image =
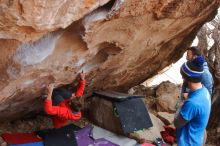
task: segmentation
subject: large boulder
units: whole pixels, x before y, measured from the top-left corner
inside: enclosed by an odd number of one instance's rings
[[[164,82],[162,82],[158,87],[156,91],[157,105],[157,110],[163,112],[169,112],[174,113],[176,110],[175,106],[176,106],[177,101],[178,97],[180,94],[180,89],[175,84],[168,81]]]
[[[150,97],[148,96],[155,97],[156,96],[156,92],[154,87],[147,87],[143,85],[138,85],[134,87],[133,87],[130,89],[128,91],[129,94],[140,95],[142,95],[146,97]]]
[[[124,134],[120,120],[118,116],[113,112],[114,110],[114,106],[112,102],[103,98],[98,97],[94,96],[95,97],[91,97],[87,102],[88,114],[88,118],[90,121],[91,122],[96,125],[103,128],[118,134],[124,135]]]
[[[143,140],[147,142],[148,141],[152,142],[156,140],[156,138],[161,138],[161,136],[160,131],[164,131],[163,125],[164,126],[163,122],[154,115],[150,113],[150,116],[153,124],[153,128],[152,126],[151,128],[138,131],[131,134],[131,136],[138,140],[143,141]]]
[[[35,40],[39,38],[43,35],[51,31],[56,30],[60,28],[65,28],[69,26],[73,22],[80,19],[87,14],[111,0],[103,0],[99,1],[95,0],[86,0],[82,1],[76,0],[28,0],[5,0],[0,2],[0,7],[1,11],[0,12],[0,39],[15,39],[23,42],[31,40]]]
[[[172,114],[165,112],[159,112],[158,111],[157,116],[161,121],[164,121],[162,122],[166,125],[170,125],[173,124],[174,118],[174,114]]]
[[[206,22],[215,16],[220,3],[219,0],[185,0],[181,1],[173,0],[156,1],[136,0],[117,0],[108,2],[107,0],[100,1],[90,0],[83,1],[69,0],[49,0],[45,1],[33,0],[3,0],[0,4],[0,51],[1,49],[0,58],[0,121],[12,120],[36,111],[42,109],[42,102],[36,98],[43,94],[46,85],[53,82],[56,87],[76,81],[77,74],[83,70],[87,75],[87,92],[96,89],[110,89],[120,91],[126,91],[133,86],[137,85],[156,74],[160,70],[180,58],[185,50],[191,43],[200,27]]]

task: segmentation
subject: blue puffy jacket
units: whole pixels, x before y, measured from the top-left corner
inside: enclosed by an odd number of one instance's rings
[[[206,61],[203,65],[204,69],[204,73],[202,75],[202,83],[208,90],[210,94],[211,96],[212,94],[213,82],[213,78],[211,72],[210,74],[209,68],[207,63]]]

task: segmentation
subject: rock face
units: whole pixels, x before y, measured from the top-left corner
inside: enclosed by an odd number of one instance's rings
[[[177,102],[178,97],[180,93],[180,89],[174,84],[167,81],[168,82],[162,82],[158,87],[156,91],[157,103],[157,111],[167,112],[171,112],[173,113],[176,111],[175,107]]]
[[[159,112],[158,111],[157,116],[161,121],[164,121],[162,122],[166,125],[171,125],[173,123],[174,119],[174,114],[172,114],[165,112]]]
[[[150,114],[151,119],[154,126],[151,128],[140,131],[138,131],[134,133],[130,134],[134,137],[140,140],[148,141],[152,142],[155,141],[156,138],[161,138],[161,136],[160,131],[164,131],[163,125],[164,125],[162,121],[152,114]]]
[[[128,93],[135,95],[142,95],[146,97],[150,97],[148,96],[155,97],[156,96],[156,92],[154,87],[147,87],[143,85],[138,85],[134,87],[132,87],[132,88],[128,90]]]
[[[47,1],[41,0],[27,0],[29,1],[21,0],[2,0],[0,6],[0,34],[0,38],[7,39],[15,39],[23,42],[30,40],[34,40],[51,31],[57,30],[59,28],[65,28],[69,26],[73,22],[80,19],[87,14],[98,7],[102,6],[110,0],[103,0],[99,1],[95,0],[85,0],[81,1],[75,0],[45,0]]]
[[[72,0],[57,0],[56,2],[52,0],[43,1],[37,0],[16,0],[12,1],[8,0],[3,0],[0,5],[0,47],[1,51],[0,56],[0,68],[1,72],[0,77],[0,121],[11,120],[42,108],[42,102],[36,98],[43,94],[45,85],[54,82],[56,87],[65,84],[69,84],[75,80],[78,73],[82,71],[86,72],[87,76],[88,91],[94,89],[114,89],[120,91],[125,91],[151,77],[166,66],[175,61],[181,56],[185,49],[192,41],[197,31],[203,24],[214,16],[219,5],[219,0],[184,0],[180,1],[174,0],[160,0],[156,1],[134,0],[113,0],[109,2],[106,0],[99,1],[91,0],[80,1]]]

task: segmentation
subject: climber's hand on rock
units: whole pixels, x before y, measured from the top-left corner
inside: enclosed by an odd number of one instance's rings
[[[85,80],[85,73],[81,72],[83,73],[80,73],[80,78],[81,80]]]
[[[45,94],[39,97],[42,97],[39,99],[43,100],[47,99],[47,95]]]
[[[70,99],[72,100],[76,98],[75,93],[73,93]]]
[[[54,84],[49,84],[47,87],[47,93],[51,95],[54,87]]]

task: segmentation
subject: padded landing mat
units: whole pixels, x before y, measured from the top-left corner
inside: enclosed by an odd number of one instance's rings
[[[7,142],[9,144],[22,144],[36,142],[42,141],[42,139],[38,138],[36,134],[32,133],[19,133],[11,134],[9,133],[5,133],[1,135],[5,142]]]
[[[44,145],[47,146],[77,146],[77,143],[75,137],[74,131],[69,132],[71,131],[62,133],[57,134],[59,133],[54,134],[52,133],[46,136],[44,140]]]
[[[130,133],[136,131],[141,130],[145,128],[149,128],[153,126],[153,125],[147,110],[141,98],[134,98],[120,102],[114,102],[114,104],[117,110],[117,112],[119,115],[119,116],[124,133]]]
[[[44,145],[47,146],[77,146],[77,143],[75,137],[75,132],[77,127],[75,125],[71,124],[64,127],[56,129],[52,129],[41,131],[35,132],[42,137],[43,137],[44,141]]]
[[[130,95],[122,93],[111,91],[97,91],[93,93],[93,95],[104,98],[108,100],[115,101],[121,101],[134,98],[143,98],[143,96],[137,95]]]
[[[90,126],[86,126],[86,127],[76,132],[76,137],[78,145],[79,146],[120,146],[109,141],[104,138],[94,139],[92,133],[93,128],[90,124]]]
[[[11,146],[44,146],[44,143],[42,142],[33,142],[35,143],[30,143],[22,144],[10,145]]]

